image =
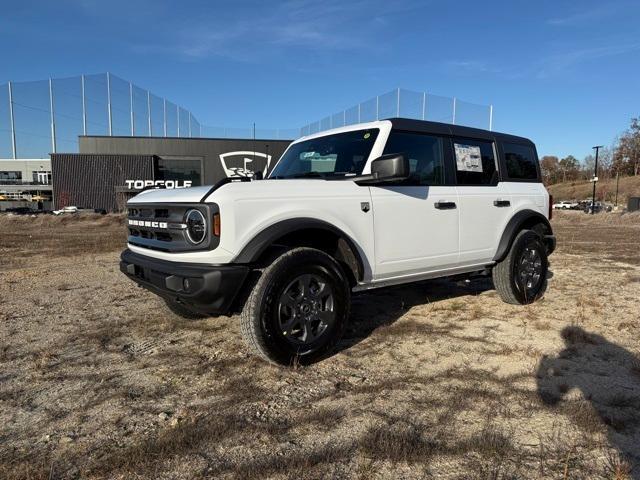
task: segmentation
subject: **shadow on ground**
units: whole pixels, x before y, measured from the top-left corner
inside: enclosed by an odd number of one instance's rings
[[[579,327],[571,326],[563,329],[561,335],[565,343],[565,348],[554,358],[545,356],[539,363],[537,374],[538,394],[545,404],[556,408],[569,417],[578,426],[587,432],[595,433],[606,425],[609,442],[612,447],[617,449],[626,464],[621,466],[620,478],[640,479],[640,447],[638,427],[640,426],[640,360],[636,355],[596,334],[590,333]],[[578,389],[582,394],[583,400],[574,400],[568,397],[572,389]]]

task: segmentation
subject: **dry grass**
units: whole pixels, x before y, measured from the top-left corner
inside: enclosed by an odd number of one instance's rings
[[[590,199],[592,195],[593,184],[589,181],[583,180],[560,183],[546,187],[553,196],[555,201],[566,200],[582,200],[588,198]],[[619,184],[618,200],[619,204],[626,204],[628,197],[633,196],[640,196],[640,176],[632,176],[628,177],[620,177]],[[600,180],[597,185],[597,199],[611,202],[615,201],[616,179]]]
[[[273,478],[292,478],[597,479],[640,479],[640,366],[637,304],[638,250],[624,247],[611,253],[611,245],[638,242],[634,222],[589,219],[583,225],[573,217],[559,215],[553,223],[559,237],[559,250],[551,259],[552,277],[544,300],[523,308],[501,303],[487,278],[465,283],[442,280],[370,292],[354,297],[349,331],[335,354],[321,363],[289,369],[271,367],[248,355],[240,339],[237,318],[219,318],[188,322],[169,313],[158,298],[133,286],[118,272],[117,261],[123,234],[120,218],[1,218],[0,246],[16,258],[3,261],[3,281],[0,286],[0,479]],[[97,236],[87,243],[77,239],[88,227]],[[34,244],[16,243],[17,236],[32,235]],[[610,255],[601,255],[599,243],[609,240]],[[597,282],[577,282],[575,278],[597,278]]]

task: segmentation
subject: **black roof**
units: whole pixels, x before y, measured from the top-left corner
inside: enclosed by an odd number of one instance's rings
[[[391,121],[393,128],[399,130],[423,133],[428,133],[475,138],[496,141],[503,141],[524,144],[529,144],[534,145],[532,141],[524,137],[517,136],[481,129],[443,123],[428,121],[403,118],[389,118],[385,120]]]

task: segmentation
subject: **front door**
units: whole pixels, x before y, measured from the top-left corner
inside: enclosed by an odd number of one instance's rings
[[[406,181],[392,186],[370,186],[373,209],[375,261],[374,276],[376,280],[407,276],[433,271],[443,270],[456,266],[458,259],[458,197],[455,185],[446,185],[444,153],[445,140],[437,136],[396,131],[392,131],[386,144],[384,154],[401,153],[407,155],[411,168],[411,175]]]

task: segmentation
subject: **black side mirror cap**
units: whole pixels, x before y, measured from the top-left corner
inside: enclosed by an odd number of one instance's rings
[[[402,181],[409,177],[410,173],[410,165],[407,156],[403,154],[387,154],[373,160],[371,164],[371,174],[354,179],[359,185],[371,185],[383,183],[390,183]]]
[[[253,180],[262,180],[264,177],[263,172],[261,171],[255,171],[253,175]]]

